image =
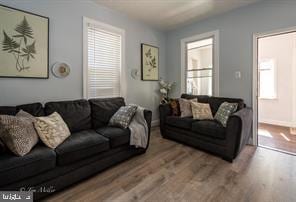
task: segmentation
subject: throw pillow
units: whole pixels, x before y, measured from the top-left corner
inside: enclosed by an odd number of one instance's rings
[[[32,136],[32,142],[36,144],[35,145],[38,143],[39,139],[39,137],[35,128],[34,123],[36,120],[35,116],[34,116],[27,112],[22,110],[20,110],[16,115],[16,117],[21,117],[26,118],[32,122],[32,125],[34,129],[35,133],[34,134],[36,135]]]
[[[237,110],[238,105],[237,103],[233,103],[223,102],[220,106],[214,117],[217,121],[219,121],[225,128],[229,117],[229,116]]]
[[[16,115],[17,116],[1,115],[0,118],[0,126],[1,130],[0,133],[0,137],[3,142],[7,147],[8,149],[18,156],[23,156],[30,152],[33,147],[37,144],[38,140],[38,136],[34,128],[33,121],[34,121],[34,117],[30,115],[32,117],[28,118],[30,116],[22,112],[21,113]]]
[[[68,127],[60,115],[56,112],[55,112],[50,115],[46,117],[36,117],[36,121],[34,124],[38,134],[43,143],[47,146],[53,149],[54,149],[70,136],[70,132]]]
[[[181,112],[180,111],[180,107],[178,99],[171,99],[170,102],[170,106],[172,110],[172,116],[180,116]]]
[[[213,118],[210,106],[208,103],[201,103],[195,102],[191,102],[192,111],[193,117],[194,119],[203,120],[208,119],[212,120]]]
[[[32,115],[27,112],[26,112],[22,110],[20,110],[16,115],[16,117],[20,117],[27,118],[32,122],[32,125],[36,120],[36,118]]]
[[[135,105],[129,105],[125,106],[122,106],[111,118],[109,122],[109,126],[114,126],[122,128],[124,128],[124,129],[128,127],[133,117],[137,110],[137,106]]]
[[[181,115],[181,117],[191,117],[192,115],[191,101],[192,102],[198,102],[197,98],[189,100],[187,99],[180,98],[179,100]]]

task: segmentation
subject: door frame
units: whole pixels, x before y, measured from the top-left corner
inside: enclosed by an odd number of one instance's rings
[[[213,38],[213,77],[212,91],[214,96],[219,96],[219,30],[208,32],[181,39],[181,81],[181,90],[180,88],[181,94],[186,92],[186,73],[187,57],[186,44],[192,42],[209,38]]]
[[[256,33],[253,34],[253,73],[252,94],[252,98],[253,118],[253,129],[252,144],[256,146],[258,146],[258,89],[258,40],[261,38],[273,36],[295,32],[296,32],[296,27],[291,27],[289,28],[279,29],[266,32]],[[296,119],[296,109],[293,109],[293,119]],[[296,93],[293,93],[293,99],[295,103],[296,101]]]

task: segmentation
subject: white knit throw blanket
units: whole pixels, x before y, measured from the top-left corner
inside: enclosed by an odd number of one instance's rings
[[[130,132],[131,130],[130,141],[130,145],[132,145],[136,147],[146,148],[148,141],[148,128],[147,123],[144,117],[144,108],[138,106],[137,111],[134,116],[129,126]]]

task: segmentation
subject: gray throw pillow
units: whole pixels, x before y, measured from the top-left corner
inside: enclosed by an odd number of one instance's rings
[[[23,156],[30,152],[33,147],[37,144],[38,140],[38,136],[34,128],[33,122],[35,121],[35,118],[31,115],[23,111],[20,111],[16,116],[2,115],[0,115],[0,126],[1,130],[0,133],[0,137],[2,141],[7,147],[9,150],[18,156]]]
[[[124,129],[128,127],[133,117],[137,110],[137,106],[135,105],[128,105],[126,106],[122,106],[111,118],[109,122],[109,126],[114,126],[122,128],[124,128]]]
[[[239,103],[233,103],[223,102],[220,106],[214,117],[214,119],[215,119],[221,123],[224,127],[226,127],[229,116],[237,110],[238,104]]]
[[[179,98],[178,102],[179,101],[181,116],[182,117],[190,117],[194,115],[192,113],[191,102],[198,102],[198,99],[196,98],[188,100],[189,99]]]

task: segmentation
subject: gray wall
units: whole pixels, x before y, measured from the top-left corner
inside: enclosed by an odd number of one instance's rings
[[[251,106],[252,96],[252,35],[255,33],[296,26],[296,1],[266,1],[255,4],[178,29],[165,34],[134,20],[130,19],[124,15],[98,5],[90,1],[84,0],[65,1],[51,0],[0,0],[0,3],[50,17],[50,66],[57,61],[64,61],[71,65],[71,75],[64,79],[57,79],[50,74],[49,80],[0,78],[0,105],[14,105],[39,101],[44,102],[52,100],[62,100],[82,98],[82,15],[91,18],[122,28],[126,31],[126,50],[127,102],[141,105],[152,110],[154,120],[158,119],[157,108],[159,103],[158,82],[145,82],[138,80],[133,80],[130,76],[130,70],[134,68],[140,69],[140,42],[149,43],[160,47],[160,76],[180,84],[180,39],[187,37],[215,30],[220,30],[220,96],[240,97],[244,98],[247,104]],[[241,71],[243,76],[240,80],[235,79],[234,71]],[[176,85],[174,96],[180,96],[180,85]]]
[[[290,0],[268,1],[261,2],[232,11],[228,13],[205,20],[167,33],[167,61],[166,59],[167,66],[168,80],[180,82],[180,67],[181,63],[180,59],[181,55],[180,48],[180,39],[215,30],[220,30],[220,96],[240,97],[244,99],[249,106],[252,102],[252,41],[253,33],[263,32],[296,26],[296,1]],[[242,75],[242,79],[235,79],[235,71],[241,71]],[[174,95],[179,97],[180,93],[180,86],[178,85]]]
[[[130,70],[136,68],[140,70],[140,43],[147,43],[160,47],[160,76],[165,78],[165,43],[166,41],[165,34],[149,27],[141,23],[109,9],[99,6],[91,1],[83,0],[66,1],[50,0],[0,0],[0,4],[6,5],[46,16],[50,18],[50,44],[49,57],[50,66],[57,61],[67,62],[71,67],[71,75],[64,79],[55,78],[50,72],[50,79],[18,79],[0,78],[0,105],[14,105],[35,102],[39,101],[43,102],[54,100],[65,100],[82,98],[82,71],[82,18],[84,16],[122,28],[126,31],[126,66],[127,88],[127,102],[138,104],[152,110],[154,120],[158,119],[157,111],[159,102],[158,86],[157,82],[133,80],[130,75]],[[1,35],[0,40],[2,41]]]

